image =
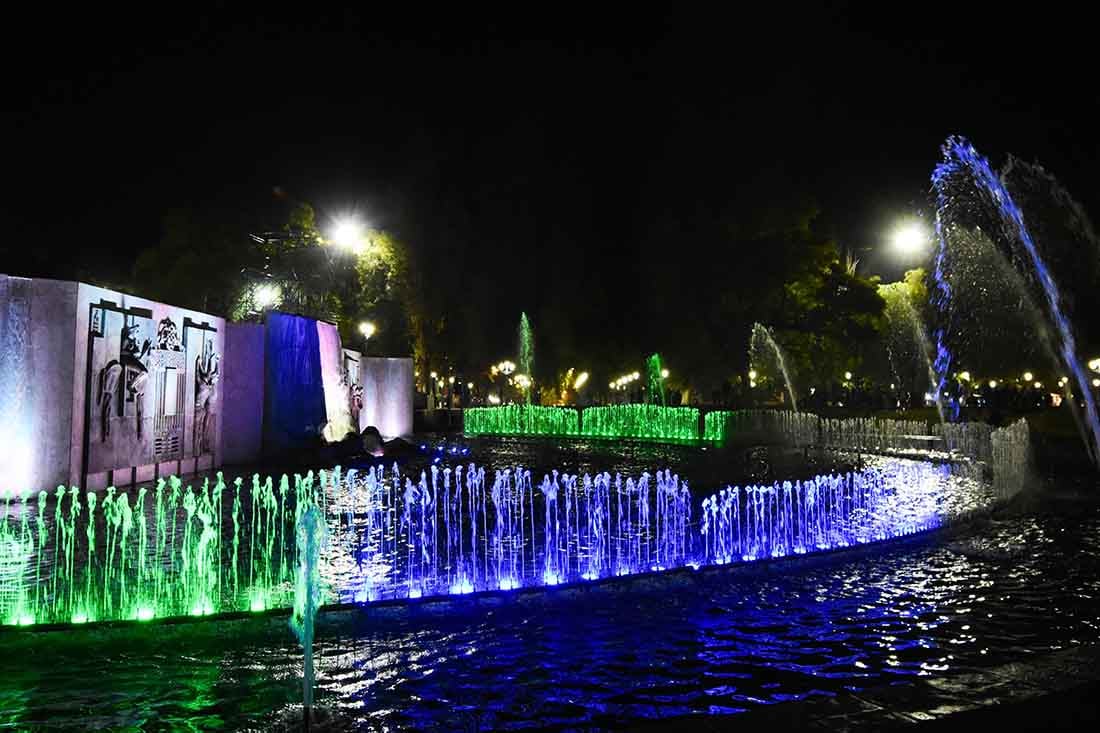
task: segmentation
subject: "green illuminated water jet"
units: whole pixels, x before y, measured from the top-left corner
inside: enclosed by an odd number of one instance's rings
[[[590,407],[584,409],[581,416],[582,434],[586,436],[613,438],[624,437],[655,440],[682,440],[691,441],[699,439],[699,409],[690,407],[668,407],[657,405],[628,404]]]
[[[518,333],[518,363],[519,373],[526,376],[531,380],[529,385],[524,390],[526,401],[530,405],[534,383],[534,370],[535,366],[534,339],[532,328],[525,312],[521,312]]]
[[[468,435],[520,435],[543,436],[573,436],[580,435],[580,414],[574,408],[530,405],[524,404],[482,408],[467,408],[464,412],[464,432]]]
[[[133,620],[289,607],[292,592],[295,525],[302,512],[312,506],[325,507],[324,487],[339,479],[339,468],[330,474],[321,470],[318,481],[312,473],[280,478],[278,491],[271,480],[254,477],[248,490],[239,478],[229,489],[220,474],[198,486],[184,486],[176,476],[130,493],[111,487],[98,494],[59,486],[52,495],[45,491],[4,498],[0,513],[0,623],[18,625]]]
[[[587,407],[580,413],[575,408],[525,405],[510,405],[481,408],[467,408],[464,412],[464,433],[470,435],[584,436],[606,438],[632,438],[648,440],[694,441],[700,438],[698,409],[689,407],[667,407],[658,405],[628,404],[622,405]]]
[[[647,400],[654,404],[666,405],[666,399],[664,383],[664,374],[661,359],[659,353],[654,353],[647,360],[647,378],[648,383]]]

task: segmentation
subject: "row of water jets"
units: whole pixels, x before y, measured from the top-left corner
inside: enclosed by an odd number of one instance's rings
[[[852,473],[760,487],[728,488],[696,504],[687,483],[668,470],[632,477],[551,472],[537,481],[523,468],[492,472],[473,465],[438,468],[410,476],[376,467],[363,472],[339,471],[227,484],[219,477],[196,488],[171,479],[134,495],[110,490],[100,495],[68,489],[4,500],[0,517],[0,622],[21,625],[157,618],[291,607],[305,544],[296,534],[306,513],[316,511],[328,534],[318,570],[325,583],[320,603],[354,603],[555,585],[680,567],[760,559],[847,546],[933,527],[956,514],[948,509],[955,487],[943,481],[942,468],[926,461],[902,462],[906,470],[873,466]],[[1027,464],[1027,429],[1023,423],[990,434],[993,475],[1001,498],[1019,489]]]

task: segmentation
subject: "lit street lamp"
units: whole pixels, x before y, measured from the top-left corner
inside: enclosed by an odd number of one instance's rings
[[[334,244],[354,254],[360,254],[365,247],[366,230],[362,223],[355,217],[347,217],[338,221],[332,232],[330,239]]]
[[[891,237],[893,249],[903,256],[910,257],[917,255],[923,252],[930,238],[924,227],[917,221],[911,221],[898,225]]]

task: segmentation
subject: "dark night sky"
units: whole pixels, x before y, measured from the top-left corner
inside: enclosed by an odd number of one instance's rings
[[[945,135],[962,132],[998,164],[1008,152],[1045,163],[1097,218],[1100,199],[1090,176],[1100,162],[1094,129],[1099,105],[1088,48],[1070,44],[1036,53],[1007,53],[978,41],[892,41],[851,34],[840,17],[821,17],[800,35],[758,24],[660,20],[630,28],[619,22],[563,25],[556,40],[522,40],[555,30],[545,25],[518,27],[438,21],[434,33],[367,14],[313,19],[302,6],[291,20],[178,16],[139,26],[140,18],[53,21],[34,54],[4,58],[15,85],[9,89],[7,177],[10,187],[2,272],[66,276],[76,264],[107,277],[127,269],[136,251],[157,241],[164,210],[184,203],[228,203],[262,200],[275,185],[314,204],[324,218],[357,208],[370,221],[420,238],[423,247],[458,247],[487,278],[503,324],[513,324],[518,312],[599,284],[612,302],[628,304],[639,292],[634,263],[638,257],[667,257],[670,267],[736,269],[736,255],[722,241],[684,249],[673,232],[690,231],[696,218],[729,208],[750,209],[775,189],[810,193],[821,203],[829,226],[843,244],[862,250],[865,269],[893,277],[905,269],[881,247],[895,216],[927,209],[929,176]],[[608,328],[627,327],[625,316],[610,316]],[[557,264],[548,272],[541,266],[550,251]]]

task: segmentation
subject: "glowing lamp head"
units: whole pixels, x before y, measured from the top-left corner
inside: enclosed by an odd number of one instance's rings
[[[1092,386],[1096,387],[1100,387],[1100,378],[1094,378],[1092,381]]]
[[[662,379],[666,379],[668,378],[670,373],[668,369],[666,368],[661,370],[660,374]]]
[[[844,379],[849,381],[851,380],[853,376],[852,372],[848,371],[847,370],[844,374]]]
[[[1035,389],[1041,389],[1042,387],[1042,383],[1038,381],[1036,381],[1033,385]]]
[[[256,287],[253,292],[253,298],[255,306],[259,309],[264,310],[275,306],[281,301],[281,290],[279,286],[271,283],[266,283]]]
[[[364,249],[365,243],[364,227],[355,217],[348,217],[338,221],[333,229],[331,236],[331,241],[338,246],[353,253],[358,254]]]
[[[1027,382],[1031,382],[1034,378],[1033,373],[1029,371],[1028,371],[1023,374],[1023,379]]]
[[[988,385],[990,389],[994,389],[997,387],[998,383],[996,380],[989,380]]]
[[[585,385],[589,378],[589,373],[586,371],[582,372],[577,376],[573,386],[575,390],[579,390]]]
[[[757,371],[754,369],[750,369],[748,373],[750,380],[755,380],[757,377]]]
[[[924,250],[929,239],[927,232],[918,222],[912,221],[898,226],[894,231],[891,238],[893,248],[900,254],[906,256],[912,256],[920,253]]]
[[[960,380],[965,381],[970,381],[971,376],[969,371],[963,371],[958,375]]]
[[[365,321],[359,324],[359,331],[365,339],[370,339],[376,332],[376,325],[370,322]]]
[[[474,388],[474,384],[472,382],[468,382],[466,385],[466,386],[468,390],[472,390]]]

